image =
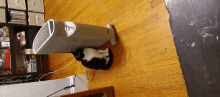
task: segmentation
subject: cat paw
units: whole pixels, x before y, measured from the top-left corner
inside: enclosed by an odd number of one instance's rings
[[[97,51],[101,54],[104,54],[109,52],[109,48],[104,49],[106,50],[101,50],[101,49]]]
[[[109,55],[109,53],[102,53],[101,56],[104,57],[108,57]]]
[[[107,65],[109,61],[109,56],[108,58],[107,56],[105,65]]]
[[[109,50],[111,49],[107,48],[105,49],[105,53],[109,53]]]

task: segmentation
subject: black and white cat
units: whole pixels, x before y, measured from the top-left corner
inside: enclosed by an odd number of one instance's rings
[[[108,48],[104,50],[99,50],[92,48],[80,48],[73,52],[71,52],[74,56],[76,60],[81,61],[82,64],[86,67],[91,69],[100,70],[108,70],[111,66],[113,62],[113,55],[111,49]]]

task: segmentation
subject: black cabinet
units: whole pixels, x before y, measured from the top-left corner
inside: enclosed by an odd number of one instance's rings
[[[28,8],[27,4],[28,0],[25,0],[26,4],[26,10],[8,8],[8,4],[7,0],[5,0],[6,4],[5,2],[6,6],[4,7],[0,7],[0,8],[5,10],[5,22],[0,22],[0,28],[6,26],[7,26],[9,31],[10,47],[10,66],[11,74],[7,75],[0,75],[0,85],[3,85],[2,80],[7,79],[13,78],[13,79],[17,78],[21,78],[26,80],[28,79],[24,77],[28,75],[31,76],[35,76],[34,80],[35,78],[36,80],[36,76],[47,73],[46,71],[42,71],[42,60],[41,60],[43,55],[36,55],[36,68],[37,68],[35,72],[23,73],[19,73],[18,71],[19,65],[25,64],[24,63],[23,58],[27,57],[28,56],[23,53],[19,53],[23,50],[26,49],[32,49],[33,42],[34,38],[41,27],[42,26],[37,26],[29,25],[28,18]],[[10,14],[10,10],[25,12],[25,24],[22,24],[10,23],[10,21],[12,18]],[[17,39],[17,33],[21,32],[21,31],[25,32],[25,35],[26,43],[24,47],[21,47],[20,44]],[[5,82],[8,84],[11,82]]]

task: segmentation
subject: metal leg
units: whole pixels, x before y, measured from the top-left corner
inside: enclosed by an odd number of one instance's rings
[[[117,33],[113,26],[114,25],[108,24],[107,23],[107,28],[111,28],[109,29],[113,30],[108,33],[112,34],[112,39],[110,39],[110,41],[112,45],[116,45],[117,43],[115,36],[115,33]]]

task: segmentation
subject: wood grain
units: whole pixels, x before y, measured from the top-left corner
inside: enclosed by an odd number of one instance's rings
[[[118,43],[117,46],[112,46],[109,42],[102,46],[103,49],[107,47],[112,49],[114,56],[114,61],[112,67],[107,71],[95,71],[95,76],[90,82],[90,88],[93,89],[109,86],[115,86],[115,93],[116,97],[183,97],[187,97],[187,93],[184,81],[172,35],[169,23],[169,14],[166,8],[163,0],[92,0],[44,0],[45,8],[45,16],[46,20],[51,19],[56,19],[60,21],[71,21],[101,26],[105,27],[108,22],[116,26]],[[52,55],[49,55],[49,64],[50,70],[56,70],[68,64],[74,57],[70,54],[56,54]],[[47,76],[48,79],[55,79],[67,77],[74,73],[81,74],[85,72],[85,70],[81,63],[74,61],[71,66],[54,74]],[[88,78],[92,78],[93,70],[85,69],[88,73]],[[68,75],[55,75],[57,74],[70,74]]]

